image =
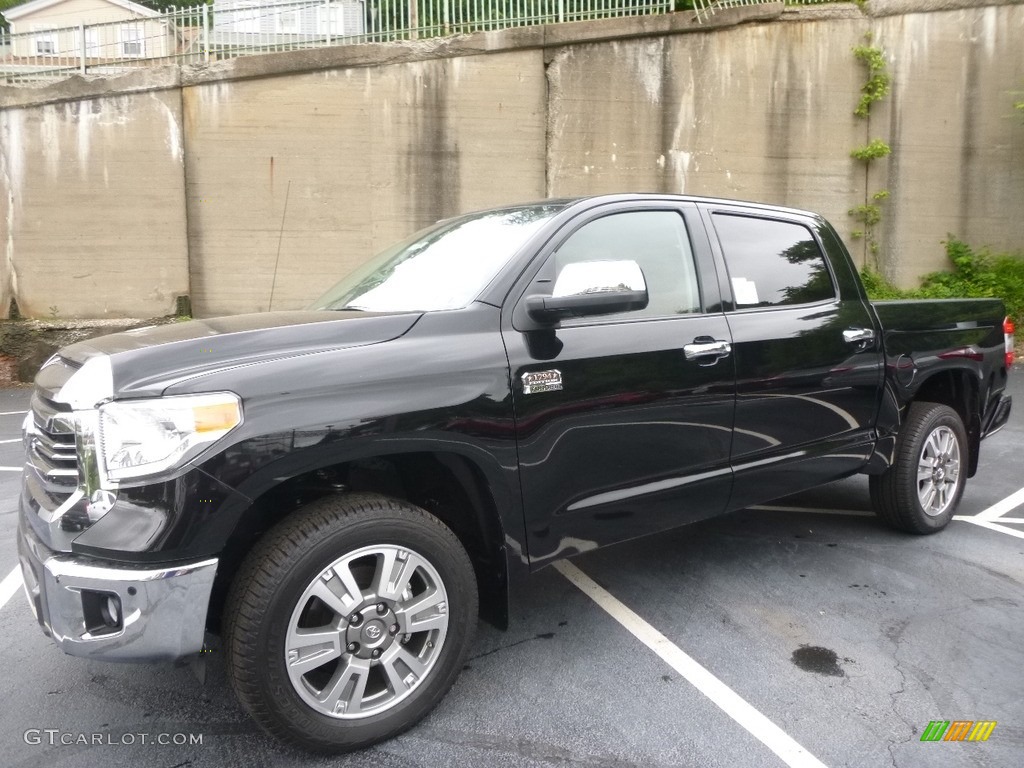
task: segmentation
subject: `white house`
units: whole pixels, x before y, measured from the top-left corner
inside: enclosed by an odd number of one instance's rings
[[[150,58],[173,55],[176,51],[175,33],[172,25],[158,12],[129,0],[32,0],[5,10],[4,15],[10,24],[11,40],[11,53],[14,57],[77,58],[84,54],[87,59],[104,60],[131,58]],[[85,24],[83,36],[80,27]]]
[[[364,3],[360,0],[213,0],[213,41],[221,45],[272,45],[307,40],[359,35],[365,32],[365,16]]]

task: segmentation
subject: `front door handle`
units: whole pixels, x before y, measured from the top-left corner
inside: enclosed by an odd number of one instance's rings
[[[728,356],[731,352],[731,343],[723,340],[716,340],[709,337],[697,337],[692,343],[684,345],[683,349],[686,360],[698,360],[708,358],[714,358],[713,362],[720,358]]]
[[[870,328],[852,328],[843,331],[843,338],[846,343],[853,344],[858,344],[864,349],[868,344],[874,340],[875,336],[874,330]]]

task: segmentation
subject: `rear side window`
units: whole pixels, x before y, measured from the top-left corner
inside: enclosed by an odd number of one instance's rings
[[[715,213],[713,219],[730,278],[734,299],[738,309],[793,305],[820,302],[835,298],[836,294],[832,279],[823,255],[810,230],[800,224],[738,215]]]

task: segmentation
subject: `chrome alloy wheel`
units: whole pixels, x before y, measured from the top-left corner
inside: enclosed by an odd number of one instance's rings
[[[437,570],[427,559],[408,548],[392,545],[378,545],[360,548],[336,560],[307,586],[292,612],[285,641],[285,662],[290,681],[301,698],[318,713],[341,719],[357,719],[379,714],[393,708],[411,694],[431,672],[446,639],[449,622],[447,593]]]
[[[960,479],[960,468],[961,458],[959,441],[955,432],[947,426],[939,426],[929,434],[925,441],[918,463],[917,479],[918,497],[922,507],[926,514],[934,517],[942,514],[954,500]]]

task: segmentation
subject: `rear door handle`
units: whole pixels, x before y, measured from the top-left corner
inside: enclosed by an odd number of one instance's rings
[[[697,360],[709,358],[714,358],[715,361],[720,358],[728,356],[731,352],[731,343],[723,340],[715,340],[710,337],[697,337],[693,343],[684,345],[683,349],[686,360]]]
[[[852,328],[842,331],[844,342],[851,344],[859,344],[865,347],[868,343],[873,341],[875,337],[875,333],[873,329],[869,328]]]

